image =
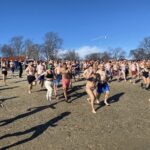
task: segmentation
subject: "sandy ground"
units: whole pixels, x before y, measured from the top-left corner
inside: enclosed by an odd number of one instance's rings
[[[33,90],[33,92],[30,96],[27,92],[27,82],[25,77],[22,79],[8,79],[8,86],[3,86],[2,80],[0,87],[0,98],[3,103],[4,107],[0,109],[0,149],[25,150],[150,150],[150,102],[147,100],[150,99],[150,91],[147,91],[140,88],[140,83],[133,85],[127,81],[127,83],[121,82],[119,83],[115,81],[110,84],[111,90],[110,100],[111,106],[104,106],[103,101],[103,95],[101,98],[101,105],[95,105],[98,114],[92,114],[89,104],[86,100],[87,96],[84,89],[85,82],[83,81],[73,83],[74,88],[70,91],[71,99],[71,103],[67,103],[63,101],[62,92],[61,87],[59,90],[60,101],[54,99],[53,104],[50,108],[45,98],[46,90],[40,91],[40,86],[36,86]]]

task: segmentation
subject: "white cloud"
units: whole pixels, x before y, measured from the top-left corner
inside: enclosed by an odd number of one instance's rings
[[[87,55],[93,53],[98,53],[103,51],[98,47],[96,46],[83,46],[79,48],[72,48],[72,50],[74,50],[78,53],[81,58],[83,58]],[[65,49],[59,51],[59,56],[61,56],[69,51]]]
[[[96,46],[84,46],[82,47],[81,47],[77,49],[76,50],[76,51],[79,55],[82,59],[83,58],[87,55],[93,53],[97,53],[101,51],[100,48],[99,48]]]

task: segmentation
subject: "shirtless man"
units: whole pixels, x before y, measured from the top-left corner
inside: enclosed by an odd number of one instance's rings
[[[42,74],[46,71],[46,67],[41,60],[38,66],[37,64],[37,74],[38,76]],[[44,82],[44,75],[40,76],[38,80],[39,80],[39,84],[41,85],[41,88],[43,88]]]
[[[25,71],[26,71],[27,75],[27,79],[29,84],[28,89],[28,93],[31,94],[32,86],[36,84],[35,79],[36,81],[35,74],[35,70],[36,72],[34,65],[33,67],[33,62],[29,62],[28,66]]]
[[[15,69],[15,65],[13,61],[11,59],[10,64],[10,68],[12,77],[15,77],[14,73]]]
[[[120,77],[123,76],[124,81],[128,81],[126,79],[126,66],[125,62],[121,61],[123,62],[120,62],[120,74],[121,72]]]
[[[137,67],[135,62],[132,62],[130,65],[131,75],[132,79],[129,81],[134,84],[136,83],[137,71]]]
[[[67,92],[69,88],[71,79],[71,71],[68,67],[67,69],[67,65],[68,64],[64,63],[62,69],[61,68],[62,80],[62,84],[64,95],[66,101],[68,102],[68,96]]]
[[[61,63],[58,63],[58,66],[55,66],[55,71],[54,69],[55,74],[55,78],[56,78],[54,81],[54,93],[56,98],[58,99],[58,87],[60,84],[62,78],[61,71],[61,67],[62,67]]]
[[[98,99],[99,99],[101,94],[104,93],[105,94],[104,99],[104,103],[108,106],[109,106],[109,102],[108,104],[107,100],[109,96],[110,91],[109,86],[107,82],[107,78],[106,73],[104,66],[105,65],[99,65],[99,70],[97,72],[100,76],[101,80],[102,81],[98,83],[97,94],[98,92]]]
[[[113,67],[113,76],[119,81],[120,81],[119,78],[119,66],[117,62],[114,62]]]
[[[74,77],[73,73],[73,69],[72,62],[70,61],[67,62],[67,67],[70,72],[70,86],[68,87],[72,88],[72,82],[73,84],[72,78]]]
[[[111,81],[112,77],[112,70],[111,61],[110,61],[106,63],[105,66],[107,78],[108,81]]]

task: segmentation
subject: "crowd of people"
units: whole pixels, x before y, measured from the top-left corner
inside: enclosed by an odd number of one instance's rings
[[[104,101],[105,105],[109,106],[108,97],[109,99],[110,90],[109,83],[113,81],[122,82],[120,81],[126,82],[128,81],[135,85],[137,81],[141,81],[141,88],[148,90],[150,89],[150,60],[133,61],[125,60],[115,61],[113,60],[105,62],[101,61],[68,61],[62,60],[56,61],[52,60],[48,61],[37,61],[31,60],[26,63],[19,61],[17,71],[18,69],[18,74],[19,78],[22,78],[23,71],[24,69],[27,76],[28,86],[28,93],[30,94],[32,93],[32,89],[37,83],[40,84],[41,88],[45,87],[47,89],[46,98],[51,105],[52,97],[54,93],[55,98],[59,100],[58,93],[58,87],[62,85],[63,93],[66,102],[69,102],[68,89],[72,87],[72,82],[82,78],[86,80],[85,90],[88,96],[87,101],[91,104],[92,113],[96,113],[94,107],[94,103],[99,104],[100,95],[104,93]],[[1,65],[1,67],[3,78],[4,83],[6,86],[7,75],[9,69],[13,78],[16,77],[14,74],[16,68],[14,62],[10,60],[9,67],[4,61]]]

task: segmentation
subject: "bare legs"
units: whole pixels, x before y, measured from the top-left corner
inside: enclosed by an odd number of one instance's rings
[[[54,93],[56,98],[58,99],[58,88],[56,84],[54,84]]]
[[[104,100],[105,105],[109,106],[110,105],[107,101],[109,96],[109,91],[105,93]]]
[[[28,93],[31,94],[32,86],[32,82],[30,85],[29,83],[28,89]]]
[[[63,87],[64,96],[66,101],[68,101],[68,96],[67,92],[68,88],[67,87]]]
[[[87,100],[90,102],[92,110],[92,113],[96,113],[95,109],[94,108],[94,102],[96,98],[96,96],[94,92],[94,91],[89,88],[86,88],[86,91],[89,97]]]
[[[150,79],[148,78],[143,77],[144,86],[147,90],[149,87],[150,83]]]
[[[3,74],[3,81],[6,87],[6,84],[7,86],[6,81],[7,75]]]
[[[28,93],[31,94],[31,91],[34,85],[35,87],[36,83],[35,81],[33,82],[30,84],[29,83],[28,89]]]
[[[44,84],[44,80],[42,80],[38,83],[41,85],[41,90],[43,88]]]
[[[108,91],[105,93],[104,100],[105,105],[110,106],[110,105],[107,100],[108,100],[110,92],[109,94],[109,91]],[[101,95],[99,93],[97,96],[98,102],[99,100]]]

